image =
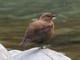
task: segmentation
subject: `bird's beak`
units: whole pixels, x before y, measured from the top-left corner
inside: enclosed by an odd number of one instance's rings
[[[52,21],[53,20],[55,20],[57,15],[53,15]]]
[[[53,15],[53,17],[56,17],[58,15]]]

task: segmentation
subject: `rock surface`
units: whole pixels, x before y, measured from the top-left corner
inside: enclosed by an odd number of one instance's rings
[[[23,51],[17,50],[13,50],[7,51],[7,50],[1,43],[0,45],[0,60],[71,60],[71,59],[63,54],[64,53],[57,52],[53,50],[47,48],[45,49],[39,49],[39,47],[32,48],[28,50]]]

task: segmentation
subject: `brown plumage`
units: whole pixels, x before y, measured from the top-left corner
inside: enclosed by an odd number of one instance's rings
[[[46,13],[42,14],[42,15],[39,19],[39,20],[32,22],[29,26],[26,31],[25,36],[21,44],[24,46],[26,46],[31,43],[42,44],[44,44],[48,42],[48,40],[49,42],[52,37],[53,37],[54,31],[54,24],[52,20],[52,18],[55,16],[53,14],[49,13]]]

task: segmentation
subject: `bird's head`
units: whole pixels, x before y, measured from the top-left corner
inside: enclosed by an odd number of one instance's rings
[[[57,17],[51,13],[45,13],[41,15],[43,16],[40,17],[40,20],[50,21],[53,20],[54,17]]]

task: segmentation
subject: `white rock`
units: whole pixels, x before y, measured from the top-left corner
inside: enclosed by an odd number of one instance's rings
[[[0,60],[71,60],[70,58],[66,56],[62,53],[57,52],[53,50],[47,48],[45,49],[39,49],[39,47],[32,48],[24,51],[17,50],[13,50],[7,51],[7,50],[1,43],[0,46]],[[13,59],[13,58],[14,58],[15,59]]]
[[[13,60],[12,56],[8,53],[7,49],[1,44],[0,45],[0,60]]]
[[[14,56],[22,52],[23,51],[17,50],[10,50],[9,52],[11,56]]]
[[[16,58],[15,59],[16,60],[71,60],[71,59],[63,54],[52,50],[47,48],[45,49],[39,49],[39,47],[35,47],[37,48],[32,48],[28,50],[26,50],[12,57]],[[16,56],[17,56],[18,57],[16,57]]]

